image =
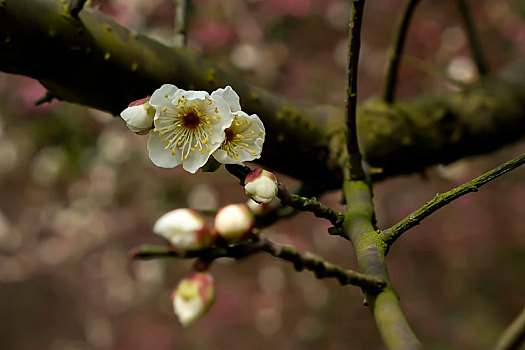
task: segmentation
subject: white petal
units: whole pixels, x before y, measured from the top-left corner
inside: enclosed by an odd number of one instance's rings
[[[213,153],[213,157],[219,162],[223,164],[239,164],[243,165],[243,163],[239,160],[237,160],[229,156],[227,152],[219,148]]]
[[[240,99],[236,92],[229,86],[227,86],[224,88],[218,89],[214,91],[211,95],[212,99],[216,97],[217,95],[223,98],[225,102],[229,105],[231,111],[233,112],[240,111],[241,109],[240,103]]]
[[[208,160],[211,154],[215,149],[210,148],[210,152],[203,148],[203,155],[198,150],[190,151],[188,155],[186,160],[185,158],[182,164],[183,164],[183,168],[190,173],[194,173],[205,164]],[[213,147],[218,147],[217,145]]]
[[[175,297],[173,304],[174,306],[174,310],[180,322],[183,326],[187,326],[199,319],[202,314],[206,311],[206,306],[201,299],[197,297],[189,299],[185,299],[181,297]]]
[[[157,133],[150,132],[150,134],[147,146],[149,153],[150,158],[154,164],[160,167],[167,168],[171,168],[175,167],[181,163],[180,159],[181,157],[179,150],[175,147],[176,155],[172,155],[170,150],[165,150],[166,144],[159,138]]]
[[[216,143],[220,144],[224,141],[225,135],[224,130],[229,127],[230,127],[233,120],[233,116],[227,104],[221,97],[216,97],[218,98],[213,99],[208,111],[209,111],[210,115],[215,115],[214,109],[217,108],[219,117],[216,119],[211,118],[210,120],[213,133],[209,138],[211,143],[215,144]]]
[[[152,129],[153,125],[153,116],[147,112],[147,110],[143,105],[139,105],[126,108],[125,110],[121,112],[121,116],[124,120],[129,129],[134,132],[141,132]]]
[[[202,100],[206,99],[206,97],[210,97],[209,93],[205,91],[194,91],[192,90],[188,91],[184,91],[183,89],[184,93],[180,95],[182,96],[182,95],[188,100],[193,100],[197,99]]]
[[[152,94],[149,102],[157,111],[165,106],[167,102],[171,100],[175,94],[179,89],[175,85],[169,84],[164,84]],[[168,95],[168,99],[166,99],[166,94]]]

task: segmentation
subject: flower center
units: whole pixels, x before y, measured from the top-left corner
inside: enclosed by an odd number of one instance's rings
[[[195,129],[199,126],[200,122],[200,119],[198,115],[194,111],[190,111],[188,112],[182,116],[182,123],[185,128],[190,129]]]
[[[235,135],[234,131],[230,128],[228,128],[224,130],[225,132],[225,140],[226,142],[230,142],[234,139]]]

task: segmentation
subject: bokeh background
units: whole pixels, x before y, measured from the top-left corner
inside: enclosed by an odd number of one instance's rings
[[[216,302],[206,317],[192,327],[182,330],[173,314],[169,296],[177,281],[190,272],[192,262],[175,260],[131,262],[127,252],[142,243],[163,244],[151,231],[152,224],[165,211],[180,207],[210,209],[246,199],[237,181],[222,169],[214,173],[190,175],[179,169],[156,169],[147,158],[146,138],[131,134],[120,118],[80,106],[57,102],[36,107],[33,102],[45,92],[38,82],[24,77],[0,74],[0,315],[0,349],[330,349],[382,349],[381,340],[358,287],[341,287],[332,280],[316,280],[310,272],[296,273],[291,265],[262,254],[241,261],[219,260],[211,268],[216,281]],[[389,271],[412,327],[428,349],[478,349],[491,347],[501,332],[525,305],[525,171],[519,169],[444,208],[397,241],[388,257]],[[191,2],[188,43],[221,66],[283,95],[305,103],[343,105],[348,0],[201,0]],[[424,0],[417,8],[405,50],[408,57],[401,71],[398,93],[401,98],[458,89],[459,83],[475,80],[476,74],[455,1]],[[374,190],[379,227],[389,226],[434,196],[466,181],[525,151],[523,140],[499,151],[377,183]],[[469,1],[487,58],[493,71],[525,56],[525,2],[518,0]],[[403,0],[369,0],[366,7],[359,77],[360,100],[381,92],[386,55]],[[327,224],[305,212],[265,230],[266,235],[278,242],[317,253],[344,266],[356,268],[355,257],[348,243],[326,234]],[[91,3],[120,23],[169,44],[173,43],[173,4],[171,0],[104,0]],[[339,191],[324,194],[321,201],[341,209]],[[284,182],[292,186],[296,180],[280,176]]]

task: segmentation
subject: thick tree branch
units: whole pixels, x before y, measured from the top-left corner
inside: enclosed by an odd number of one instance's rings
[[[267,136],[261,164],[284,173],[336,189],[342,181],[341,158],[345,149],[343,134],[333,133],[344,125],[343,110],[325,106],[312,108],[296,104],[250,84],[238,77],[226,73],[202,58],[198,53],[186,48],[171,48],[122,27],[106,16],[88,8],[80,12],[78,20],[72,18],[60,0],[4,0],[0,9],[0,71],[35,77],[58,99],[77,103],[118,114],[132,101],[150,94],[163,83],[170,82],[182,88],[212,90],[229,84],[239,93],[243,107],[248,113],[257,113],[265,124]],[[459,92],[423,97],[390,105],[378,100],[371,100],[359,108],[357,125],[361,150],[365,159],[374,167],[383,169],[382,177],[413,172],[438,163],[446,163],[469,155],[485,153],[516,140],[525,134],[525,63],[508,68],[499,75],[485,78]]]
[[[304,269],[314,272],[317,278],[336,278],[343,285],[351,284],[359,286],[366,290],[376,293],[385,287],[385,283],[380,277],[374,276],[368,276],[348,269],[344,269],[338,266],[324,260],[320,257],[311,253],[300,253],[293,248],[289,246],[280,245],[269,240],[265,237],[261,235],[254,237],[253,241],[249,241],[223,247],[214,247],[196,251],[180,252],[176,252],[167,247],[151,246],[147,245],[141,246],[131,252],[132,258],[145,260],[164,257],[189,258],[199,258],[205,261],[211,261],[218,258],[227,257],[238,259],[250,256],[259,252],[266,252],[273,256],[293,263],[296,270],[300,271]]]
[[[385,262],[386,246],[374,226],[375,219],[372,198],[371,185],[365,181],[354,181],[346,180],[343,189],[347,204],[347,212],[343,226],[345,233],[354,246],[359,267],[361,273],[378,277],[387,281],[387,287],[377,294],[371,293],[366,293],[366,301],[372,313],[384,343],[388,349],[419,349],[421,345],[408,324],[400,307],[398,297],[389,280]]]
[[[525,153],[480,176],[462,185],[442,194],[438,194],[430,201],[393,226],[381,232],[383,240],[389,247],[405,232],[417,225],[425,218],[456,199],[466,194],[477,191],[480,187],[504,174],[517,168],[525,163]]]

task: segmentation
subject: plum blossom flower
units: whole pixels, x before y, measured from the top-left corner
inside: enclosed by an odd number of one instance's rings
[[[190,209],[175,209],[161,216],[156,222],[154,226],[153,231],[167,240],[175,248],[183,250],[198,250],[212,245],[213,237],[211,231],[202,218],[198,213]]]
[[[244,204],[230,204],[220,209],[215,217],[214,226],[217,234],[228,241],[236,241],[243,238],[252,231],[255,221],[254,216],[247,206]]]
[[[149,104],[150,97],[145,97],[147,98],[140,99],[131,103],[125,110],[121,112],[121,116],[124,120],[128,128],[132,131],[139,134],[144,134],[150,131],[153,127],[153,122],[155,114],[155,109]]]
[[[240,99],[236,92],[230,87],[232,86],[227,86],[224,88],[220,88],[212,92],[211,96],[212,96],[213,99],[215,96],[219,96],[229,105],[231,112],[236,112],[241,110],[240,101]]]
[[[181,325],[185,327],[193,323],[202,317],[210,308],[214,301],[214,283],[213,278],[210,274],[204,273],[194,273],[191,277],[183,279],[177,286],[172,295],[172,300],[174,311],[178,318]]]
[[[225,130],[225,136],[224,140],[218,149],[213,154],[214,158],[221,163],[226,164],[242,164],[246,161],[251,161],[260,158],[265,136],[265,130],[261,121],[257,115],[249,115],[242,111],[233,112],[233,119],[232,125]]]
[[[265,130],[262,122],[256,114],[249,115],[241,110],[240,101],[239,97],[236,93],[229,85],[224,88],[215,90],[212,94],[212,98],[219,95],[223,100],[227,102],[234,117],[232,123],[225,131],[225,136],[224,140],[218,149],[213,154],[214,158],[221,163],[228,164],[243,164],[244,161],[250,161],[260,158],[265,136]]]
[[[278,183],[276,178],[273,173],[263,169],[257,168],[247,175],[245,179],[245,194],[255,201],[259,203],[268,203],[276,197],[278,192]]]
[[[231,124],[234,119],[229,107],[220,94],[209,95],[206,91],[187,91],[170,84],[165,84],[154,92],[149,103],[155,108],[154,127],[148,142],[149,155],[154,164],[161,167],[171,168],[181,164],[186,171],[194,173],[206,163],[212,153],[219,147],[225,138],[225,131]]]

